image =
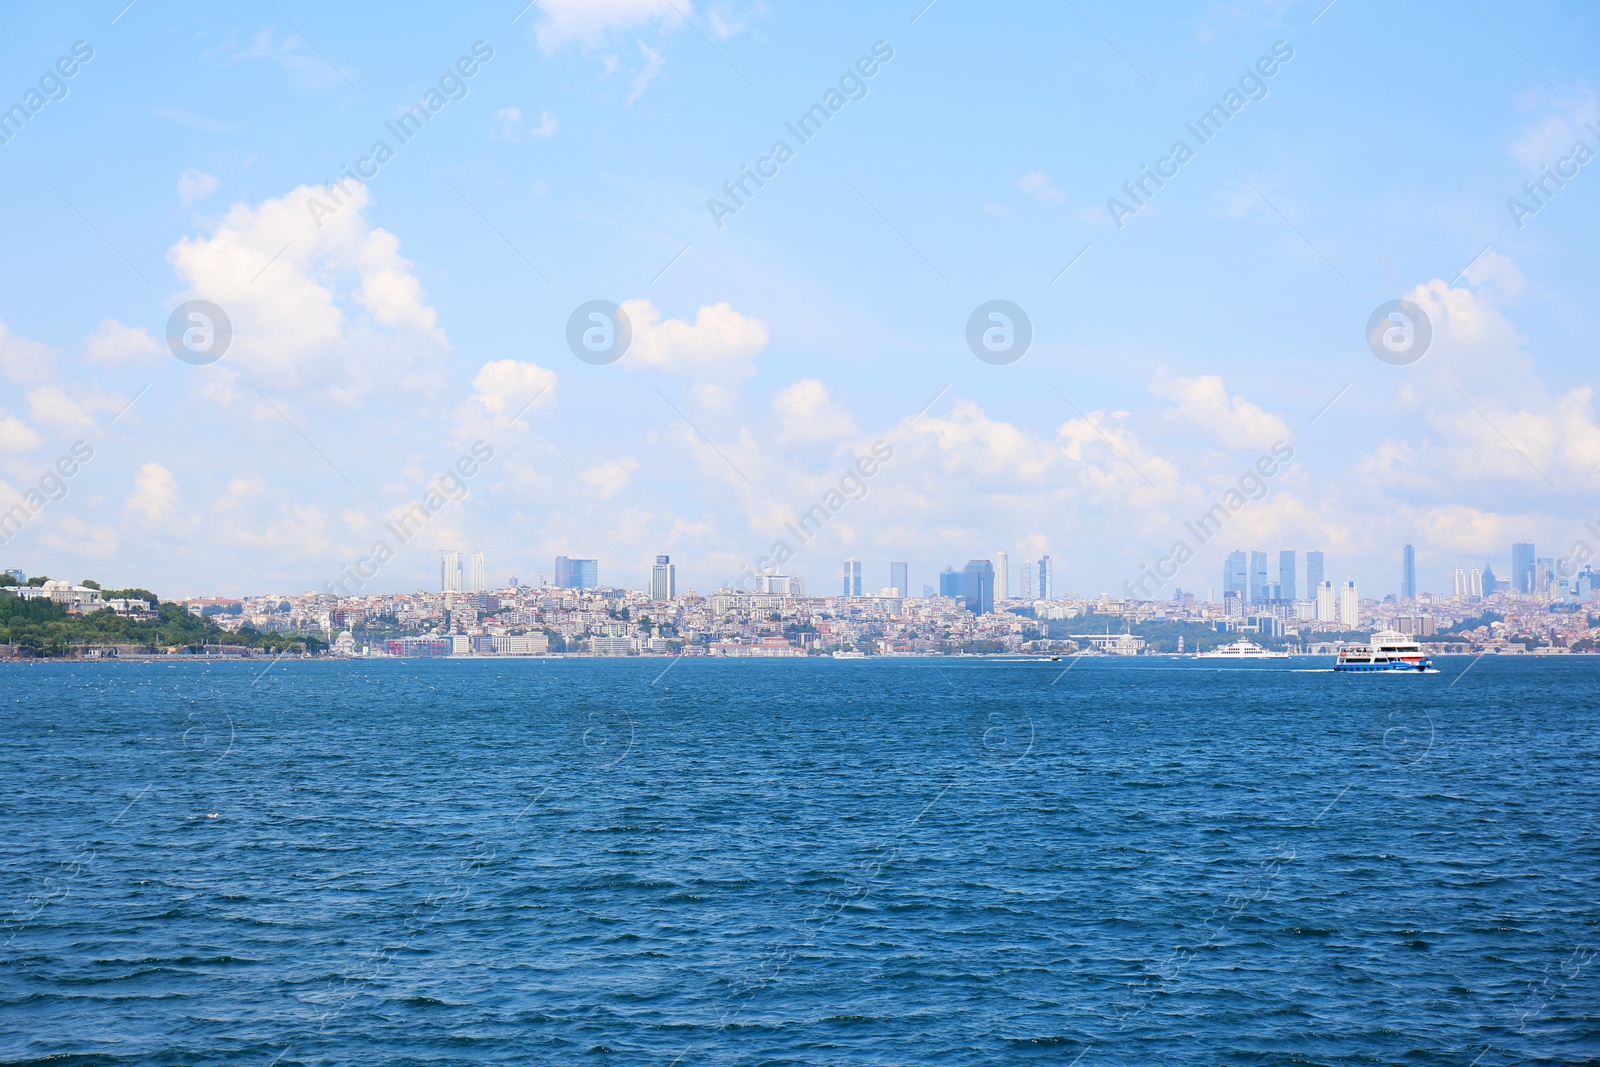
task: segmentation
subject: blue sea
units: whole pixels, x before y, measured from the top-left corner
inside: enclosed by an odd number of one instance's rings
[[[1600,1062],[1600,659],[1443,658],[1437,676],[1348,677],[1313,659],[1231,664],[1166,659],[809,661],[293,661],[5,665],[0,731],[1,1061],[34,1064],[1017,1064],[1437,1064],[1457,1067]]]

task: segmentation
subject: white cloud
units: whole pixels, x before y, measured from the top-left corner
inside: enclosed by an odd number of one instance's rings
[[[206,198],[219,187],[219,178],[194,168],[188,168],[179,178],[177,186],[181,201],[187,207],[198,200]]]
[[[611,499],[628,486],[634,471],[638,469],[639,463],[631,457],[624,457],[586,470],[581,473],[580,478],[596,496],[602,499]]]
[[[8,415],[0,415],[0,452],[18,453],[31,451],[39,447],[41,440],[36,431],[18,418]]]
[[[38,384],[52,380],[55,375],[55,355],[48,346],[19,336],[10,332],[4,321],[0,319],[0,369],[11,382],[21,385]]]
[[[143,327],[130,327],[110,319],[103,321],[98,331],[85,340],[85,357],[91,363],[112,368],[144,362],[150,357],[160,356],[161,347]]]
[[[648,300],[636,299],[621,304],[632,325],[633,337],[626,359],[639,365],[687,373],[721,372],[742,375],[752,374],[754,361],[768,344],[769,334],[766,324],[760,320],[742,315],[725,302],[699,307],[694,324],[676,319],[662,320],[660,311]]]
[[[1268,449],[1276,442],[1288,440],[1292,437],[1284,420],[1240,396],[1230,397],[1221,376],[1209,375],[1192,378],[1171,378],[1161,368],[1150,386],[1151,395],[1174,402],[1176,406],[1164,412],[1164,417],[1170,420],[1186,422],[1207,434],[1220,444],[1231,449]]]
[[[471,399],[484,407],[494,418],[497,426],[507,426],[526,408],[546,406],[554,402],[557,377],[555,373],[535,363],[507,359],[485,363],[471,382],[475,390]]]
[[[42,544],[58,553],[72,553],[95,559],[105,559],[115,556],[119,549],[118,533],[114,526],[103,524],[91,527],[84,520],[69,515],[60,519],[53,530],[44,534],[40,539]]]
[[[232,320],[234,341],[226,357],[277,390],[315,389],[349,404],[374,391],[399,389],[426,392],[442,385],[449,344],[395,235],[369,224],[363,214],[370,200],[366,187],[345,182],[343,198],[328,190],[303,186],[281,198],[234,205],[209,237],[183,238],[168,251],[168,259],[189,288],[186,296],[210,299],[221,306]]]
[[[686,17],[693,17],[694,10],[689,0],[537,0],[543,16],[536,26],[539,45],[548,54],[565,44],[577,41],[587,48],[599,47],[613,32],[659,22],[672,29]]]
[[[648,87],[661,73],[664,68],[664,60],[660,53],[646,45],[643,41],[638,41],[637,47],[645,59],[644,65],[632,80],[630,93],[624,103],[631,106],[642,96]]]
[[[522,125],[523,113],[518,106],[510,106],[497,111],[495,118],[495,125],[491,132],[491,139],[520,143],[527,137],[544,139],[554,135],[559,128],[560,121],[546,112],[541,110],[539,124],[531,129],[524,130]]]
[[[835,441],[858,433],[854,419],[844,410],[833,403],[824,384],[816,379],[802,379],[779,392],[772,403],[779,420],[779,440],[787,442]]]
[[[1065,193],[1053,186],[1043,170],[1033,172],[1023,177],[1018,184],[1020,189],[1032,196],[1042,204],[1065,202],[1067,198]]]
[[[177,483],[170,470],[155,462],[142,465],[136,474],[132,493],[125,500],[124,511],[131,518],[153,527],[163,525],[175,517],[181,504]]]
[[[81,432],[97,428],[103,416],[112,416],[126,404],[126,399],[119,394],[105,392],[96,388],[80,386],[44,385],[31,390],[27,393],[30,415],[35,423],[51,426],[65,433]]]

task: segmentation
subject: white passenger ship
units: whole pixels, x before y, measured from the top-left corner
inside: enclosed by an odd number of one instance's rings
[[[1412,638],[1395,630],[1383,630],[1374,634],[1368,644],[1347,645],[1340,647],[1335,667],[1337,672],[1360,673],[1387,672],[1418,673],[1437,673],[1417,642]]]
[[[1196,659],[1225,659],[1229,660],[1250,659],[1269,659],[1290,658],[1290,653],[1270,650],[1246,639],[1241,638],[1232,644],[1221,646],[1213,650],[1196,654]]]

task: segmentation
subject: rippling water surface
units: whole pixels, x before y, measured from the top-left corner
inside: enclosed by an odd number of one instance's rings
[[[930,1064],[1579,1064],[1600,1060],[1599,657],[1541,662],[1442,660],[1439,676],[1338,677],[1311,660],[1218,665],[1191,661],[1041,663],[980,660],[753,663],[666,661],[441,662],[25,665],[2,667],[0,834],[0,1060],[55,1064],[615,1063]]]

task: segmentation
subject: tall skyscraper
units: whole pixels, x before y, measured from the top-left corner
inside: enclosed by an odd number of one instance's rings
[[[862,578],[862,565],[860,560],[855,558],[845,560],[843,574],[843,588],[842,595],[846,597],[861,596],[863,587]]]
[[[462,578],[462,567],[459,551],[441,550],[441,591],[461,591],[463,587]]]
[[[1037,587],[1034,593],[1038,599],[1049,601],[1054,598],[1053,567],[1051,557],[1047,554],[1042,556],[1037,565]]]
[[[1281,598],[1286,601],[1297,601],[1296,569],[1296,553],[1292,550],[1281,550],[1279,554],[1278,571],[1278,582]]]
[[[1453,577],[1453,595],[1458,598],[1463,598],[1469,596],[1468,587],[1468,582],[1466,573],[1463,569],[1458,567],[1454,570]]]
[[[962,593],[968,610],[979,615],[986,614],[994,610],[995,593],[995,569],[989,560],[972,560],[967,564],[963,574]]]
[[[1242,598],[1246,594],[1248,587],[1248,569],[1247,558],[1244,552],[1235,550],[1225,559],[1222,584],[1225,598],[1228,593],[1234,593]]]
[[[1338,598],[1332,582],[1324,580],[1318,583],[1316,590],[1316,621],[1323,622],[1333,622],[1338,620]]]
[[[1501,580],[1495,574],[1491,566],[1486,563],[1483,573],[1483,588],[1485,597],[1501,591],[1499,587]]]
[[[1511,587],[1513,592],[1531,594],[1534,590],[1535,546],[1531,541],[1512,544],[1512,562]]]
[[[1034,599],[1034,585],[1035,565],[1033,561],[1024,561],[1020,570],[1020,595],[1023,599],[1030,600]]]
[[[909,570],[907,562],[890,562],[890,587],[896,590],[896,595],[909,598],[912,594],[908,576]]]
[[[1253,550],[1250,555],[1249,590],[1251,602],[1258,602],[1265,598],[1267,585],[1268,559],[1266,552]]]
[[[1008,554],[1004,549],[996,551],[994,563],[995,577],[995,600],[1002,601],[1009,597],[1009,563]]]
[[[470,556],[470,591],[474,593],[483,593],[488,591],[488,584],[484,556],[481,551],[473,551]]]
[[[1407,600],[1415,599],[1417,592],[1415,566],[1415,547],[1407,543],[1403,548],[1402,557],[1402,575],[1400,593],[1401,598]]]
[[[1308,551],[1306,555],[1307,587],[1309,595],[1315,596],[1325,580],[1324,552],[1320,551]]]
[[[1537,595],[1549,595],[1557,584],[1556,579],[1556,563],[1553,557],[1547,558],[1537,558],[1535,562],[1535,572],[1533,590]]]
[[[1485,594],[1485,589],[1484,572],[1477,568],[1473,568],[1470,573],[1469,596],[1477,598],[1482,598]]]
[[[652,568],[650,594],[653,601],[671,601],[675,596],[675,568],[668,555],[658,555]]]
[[[1356,629],[1359,625],[1359,603],[1356,583],[1352,580],[1345,583],[1339,589],[1339,622],[1347,629]]]
[[[598,587],[597,572],[598,567],[596,559],[581,559],[558,556],[555,561],[555,587],[562,588],[591,589]]]
[[[947,567],[939,574],[939,588],[938,595],[942,597],[963,597],[963,577],[962,572],[955,571],[953,567]]]

